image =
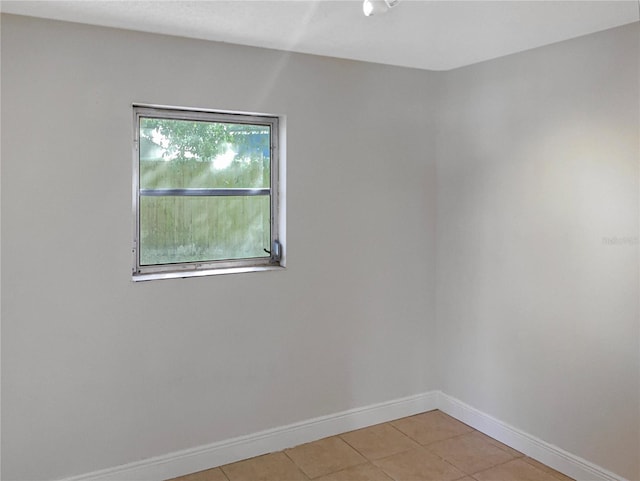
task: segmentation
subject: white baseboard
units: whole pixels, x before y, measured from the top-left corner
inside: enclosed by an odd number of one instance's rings
[[[481,432],[568,476],[580,481],[626,481],[625,479],[579,457],[567,452],[556,446],[552,445],[478,410],[444,393],[440,393],[438,407],[443,412],[467,424]]]
[[[346,411],[260,432],[107,469],[68,478],[62,481],[160,481],[307,443],[326,437],[428,411],[438,409],[509,446],[579,481],[628,481],[623,478],[581,458],[528,434],[439,391],[431,391],[426,393]]]
[[[223,441],[133,463],[68,478],[62,481],[159,481],[203,470],[260,455],[292,447],[326,437],[439,408],[440,391],[432,391],[426,393],[346,411]]]

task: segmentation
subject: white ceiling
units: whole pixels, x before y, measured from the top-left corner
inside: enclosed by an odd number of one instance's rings
[[[293,1],[271,0],[217,0],[213,1],[2,1],[0,7],[3,12],[233,43],[432,70],[447,70],[618,26],[639,20],[640,0],[607,1],[553,0],[523,1],[457,1],[403,0],[393,9],[382,15],[366,17],[362,14],[361,0],[303,0]]]

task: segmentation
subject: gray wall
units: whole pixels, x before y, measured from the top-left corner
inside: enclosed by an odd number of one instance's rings
[[[436,75],[420,71],[11,16],[2,19],[2,480],[50,479],[88,472],[320,416],[435,389],[435,208],[434,113],[429,96]],[[132,102],[276,113],[287,115],[288,152],[287,271],[137,283],[130,281],[132,133]]]
[[[443,74],[446,92],[439,142],[437,191],[438,327],[443,391],[495,417],[632,480],[640,479],[639,455],[640,451],[640,339],[639,320],[638,191],[640,82],[638,77],[639,27],[635,24]]]

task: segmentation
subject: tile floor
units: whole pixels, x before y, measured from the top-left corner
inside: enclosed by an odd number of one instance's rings
[[[406,481],[570,481],[568,477],[436,410],[327,438],[292,448],[177,478],[172,481]]]

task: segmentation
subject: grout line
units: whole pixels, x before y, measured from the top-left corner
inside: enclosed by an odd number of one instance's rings
[[[372,463],[372,460],[370,459],[354,446],[347,441],[346,439],[342,438],[342,435],[352,431],[348,431],[348,432],[337,435],[337,437],[341,439],[348,446],[355,451],[361,456],[369,463]]]
[[[485,472],[508,463],[520,458],[513,458],[511,459],[495,465],[491,467],[477,471],[470,476],[472,476],[476,474]]]
[[[286,451],[289,449],[293,449],[298,446],[294,446],[296,447],[280,450],[282,451],[277,451],[283,453],[287,459],[289,459],[293,464],[303,475],[309,481],[313,479],[303,470],[301,466],[300,466],[290,457]],[[307,443],[302,443],[305,444]]]

